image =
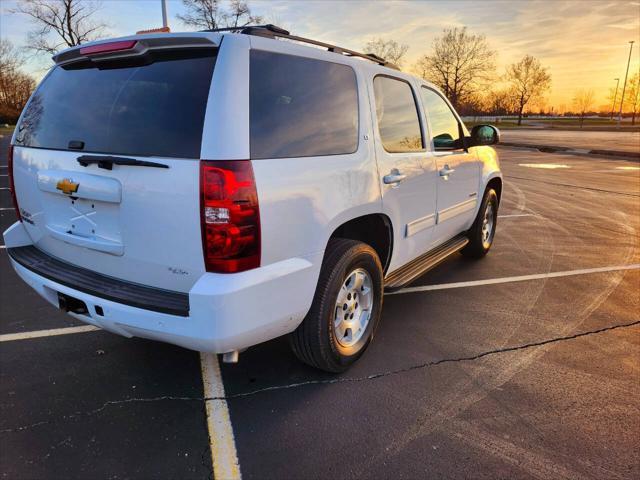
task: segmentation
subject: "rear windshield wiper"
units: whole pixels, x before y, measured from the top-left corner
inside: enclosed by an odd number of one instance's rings
[[[168,165],[155,162],[145,161],[130,158],[113,156],[93,155],[84,155],[77,157],[78,163],[83,166],[86,167],[91,164],[97,164],[99,168],[110,170],[112,170],[114,164],[119,165],[139,166],[161,168],[169,168]]]

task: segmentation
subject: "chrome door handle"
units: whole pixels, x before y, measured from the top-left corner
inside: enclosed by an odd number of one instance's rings
[[[386,175],[383,177],[383,181],[385,184],[396,185],[406,178],[406,174],[401,174],[397,169],[393,169],[390,174]]]
[[[452,169],[448,166],[450,165],[445,165],[444,168],[439,171],[439,175],[442,177],[446,177],[455,172],[455,169]]]

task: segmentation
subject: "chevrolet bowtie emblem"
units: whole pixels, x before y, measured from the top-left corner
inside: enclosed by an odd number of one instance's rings
[[[56,187],[57,189],[62,191],[65,194],[70,195],[78,191],[79,183],[74,183],[72,179],[68,178],[64,178],[64,179],[57,182]]]

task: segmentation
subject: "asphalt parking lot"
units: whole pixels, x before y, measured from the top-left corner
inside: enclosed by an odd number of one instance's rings
[[[245,478],[294,478],[640,478],[640,169],[640,162],[499,148],[506,184],[494,247],[485,260],[474,262],[455,256],[398,294],[386,296],[382,322],[376,339],[360,363],[341,377],[319,373],[297,362],[283,337],[241,353],[239,364],[220,366],[241,475]],[[210,478],[213,472],[200,354],[156,342],[123,338],[100,331],[17,339],[5,335],[77,326],[78,322],[54,309],[19,280],[0,249],[0,336],[0,428],[0,469],[3,478]],[[0,230],[15,222],[7,189],[0,192]],[[6,166],[7,135],[1,139],[0,166]],[[7,187],[6,167],[0,167],[0,188]],[[224,445],[213,444],[213,459],[224,450]]]

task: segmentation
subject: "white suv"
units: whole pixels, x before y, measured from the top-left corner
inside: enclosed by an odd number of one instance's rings
[[[9,153],[11,187],[19,220],[3,233],[7,251],[18,274],[45,299],[79,319],[119,335],[156,339],[201,351],[223,353],[230,362],[245,348],[289,333],[294,352],[304,362],[329,372],[343,371],[360,357],[373,337],[381,315],[383,292],[404,286],[454,252],[481,258],[492,245],[503,182],[495,150],[487,146],[498,142],[499,132],[490,125],[476,126],[470,134],[450,104],[432,84],[400,71],[380,58],[293,36],[272,25],[233,31],[141,35],[89,44],[59,52],[52,68],[29,101],[15,131]]]

